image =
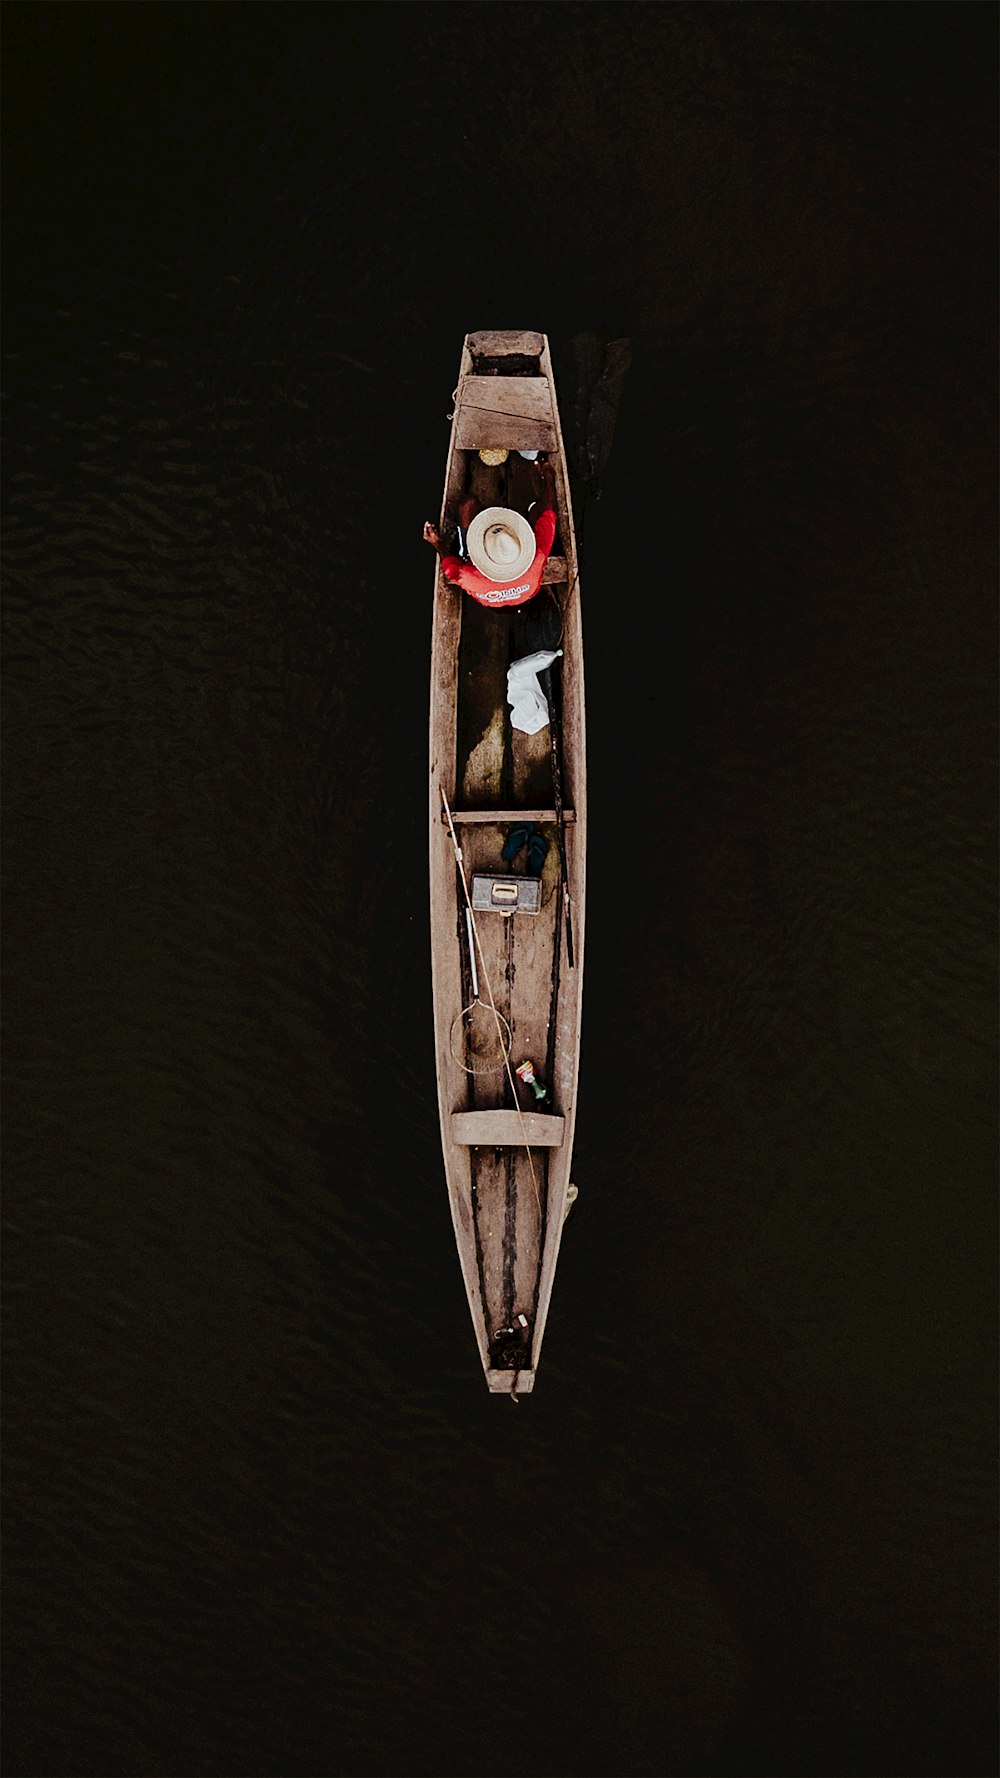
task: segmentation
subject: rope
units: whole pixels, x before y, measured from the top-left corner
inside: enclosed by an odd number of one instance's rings
[[[456,836],[449,803],[442,784],[440,792],[446,815],[449,831],[459,870],[467,909],[479,956],[490,1005],[496,1022],[498,1039],[504,1048],[500,1022],[500,1016],[496,1007],[483,949],[465,875],[463,853]],[[532,1185],[539,1216],[539,1228],[540,1236],[542,1218],[540,1196],[523,1114],[518,1098],[508,1051],[504,1058],[504,1064],[520,1126],[523,1144],[526,1152]]]

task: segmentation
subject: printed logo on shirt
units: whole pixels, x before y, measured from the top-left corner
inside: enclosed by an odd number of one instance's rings
[[[492,591],[487,595],[491,602],[499,602],[512,599],[530,590],[530,582],[521,585],[505,589],[501,591],[497,590]]]

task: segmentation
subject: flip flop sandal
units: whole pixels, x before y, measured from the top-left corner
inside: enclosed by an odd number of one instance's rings
[[[536,831],[530,837],[527,844],[526,862],[529,873],[540,878],[549,847],[548,842],[542,834]]]
[[[510,832],[502,850],[502,859],[506,862],[511,862],[522,849],[529,837],[534,831],[533,825],[525,824],[518,824]]]

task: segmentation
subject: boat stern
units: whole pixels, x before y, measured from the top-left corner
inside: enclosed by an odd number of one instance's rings
[[[504,1369],[500,1370],[489,1368],[485,1374],[490,1393],[518,1396],[531,1393],[534,1387],[535,1375],[534,1369],[523,1369],[516,1371]]]

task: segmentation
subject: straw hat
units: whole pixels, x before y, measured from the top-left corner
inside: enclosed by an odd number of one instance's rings
[[[478,455],[483,463],[492,467],[498,467],[507,461],[509,450],[505,448],[498,448],[484,447],[479,450]]]
[[[484,576],[498,583],[512,582],[529,570],[536,552],[536,542],[532,526],[518,512],[501,507],[488,507],[477,513],[470,523],[467,533],[467,549],[473,564]]]

